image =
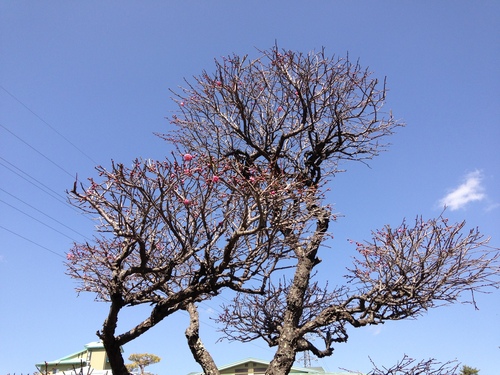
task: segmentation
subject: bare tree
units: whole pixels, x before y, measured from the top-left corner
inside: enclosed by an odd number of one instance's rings
[[[360,256],[348,272],[346,285],[330,289],[313,281],[314,270],[320,262],[319,252],[328,236],[330,224],[336,217],[329,205],[323,203],[329,180],[340,171],[341,164],[350,161],[366,162],[385,148],[383,141],[399,125],[389,113],[382,112],[386,92],[385,83],[381,84],[366,70],[346,59],[329,58],[324,52],[305,54],[280,50],[276,47],[263,52],[256,60],[234,55],[215,62],[215,74],[204,72],[174,95],[180,111],[171,119],[178,129],[162,137],[187,150],[195,150],[216,160],[221,158],[241,166],[241,176],[252,182],[256,172],[280,178],[281,183],[270,189],[264,183],[254,186],[256,194],[280,196],[280,202],[294,214],[301,213],[295,222],[293,215],[284,220],[273,220],[270,225],[279,231],[281,250],[293,258],[293,274],[291,278],[270,279],[264,294],[239,294],[220,317],[226,337],[232,340],[249,341],[261,338],[276,348],[276,353],[267,371],[268,375],[287,374],[292,366],[297,352],[309,350],[319,357],[332,355],[334,343],[347,341],[347,327],[359,327],[418,316],[428,309],[443,304],[456,302],[464,290],[473,293],[498,284],[498,250],[486,247],[487,241],[477,230],[463,233],[464,223],[450,224],[442,217],[425,221],[419,217],[411,228],[405,223],[394,229],[388,226],[374,233],[373,241],[357,244]],[[325,348],[318,348],[306,335],[320,336]],[[198,351],[191,348],[196,359],[203,365]]]
[[[355,244],[360,255],[347,275],[347,285],[332,289],[319,286],[317,282],[311,282],[304,294],[299,320],[294,332],[297,352],[308,350],[319,357],[330,356],[333,352],[332,344],[346,342],[348,338],[347,327],[360,327],[419,316],[431,308],[455,302],[463,291],[471,291],[471,302],[475,303],[473,292],[494,284],[490,280],[494,275],[491,266],[495,258],[490,256],[484,240],[476,229],[464,235],[460,232],[465,223],[449,225],[446,219],[440,218],[424,222],[421,218],[417,219],[414,226],[408,227],[405,223],[394,229],[387,227],[374,233],[374,238],[371,242]],[[247,342],[261,337],[271,346],[279,346],[280,331],[285,323],[285,315],[292,282],[283,281],[276,287],[271,285],[264,296],[239,295],[218,319],[225,324],[223,330],[227,338]],[[325,348],[320,349],[308,337],[319,337]]]
[[[98,166],[99,178],[89,180],[88,186],[76,183],[70,194],[72,203],[97,217],[99,234],[92,243],[77,243],[67,255],[68,274],[79,282],[77,290],[95,293],[98,299],[109,303],[108,314],[98,335],[102,339],[115,375],[128,374],[119,348],[178,310],[188,310],[191,319],[186,335],[192,353],[207,374],[218,374],[217,367],[200,340],[196,303],[217,295],[226,287],[238,292],[234,302],[228,305],[219,319],[226,337],[232,340],[249,341],[261,338],[277,349],[266,374],[288,374],[298,352],[309,350],[319,357],[332,355],[334,344],[347,341],[349,327],[359,327],[418,316],[429,308],[456,301],[464,291],[476,292],[498,284],[498,250],[486,247],[487,240],[476,230],[463,233],[464,223],[450,224],[442,217],[426,221],[418,217],[413,227],[404,223],[394,229],[388,226],[374,233],[372,242],[356,243],[360,255],[348,272],[346,284],[338,287],[322,286],[313,279],[331,222],[337,218],[329,205],[324,203],[329,182],[347,161],[366,162],[385,148],[383,141],[400,124],[381,110],[385,100],[385,81],[382,85],[367,71],[345,59],[328,58],[324,52],[305,54],[279,50],[276,46],[254,60],[234,55],[217,62],[214,75],[204,72],[174,96],[180,110],[171,120],[178,128],[163,137],[176,145],[178,152],[166,161],[137,161],[129,168],[114,162],[109,170]],[[124,306],[151,305],[150,316],[129,330],[118,333],[118,317]],[[309,337],[319,336],[325,347],[318,347]]]
[[[102,329],[96,333],[103,340],[114,375],[128,374],[121,352],[120,347],[139,336],[176,311],[189,308],[192,303],[217,295],[223,287],[247,293],[261,293],[271,273],[280,259],[287,256],[278,226],[271,225],[275,221],[286,222],[300,214],[284,202],[281,195],[271,193],[276,185],[282,186],[281,176],[273,176],[265,171],[254,171],[252,182],[242,175],[243,166],[233,161],[215,160],[209,156],[184,154],[181,161],[138,161],[130,168],[113,163],[110,170],[98,166],[99,179],[90,179],[88,188],[76,183],[70,194],[72,203],[97,217],[99,234],[94,242],[76,244],[67,255],[67,273],[79,282],[76,290],[95,293],[98,300],[109,302],[109,310]],[[150,316],[131,329],[117,333],[118,315],[125,306],[151,305]],[[263,185],[272,190],[262,195]],[[296,189],[289,185],[289,191],[296,195]]]
[[[392,367],[380,367],[371,360],[374,369],[367,374],[370,375],[457,375],[457,370],[459,365],[454,361],[451,361],[444,363],[439,362],[434,359],[422,360],[418,362],[406,355]]]

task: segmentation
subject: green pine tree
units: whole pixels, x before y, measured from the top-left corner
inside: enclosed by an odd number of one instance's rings
[[[150,373],[145,372],[144,369],[145,367],[158,362],[162,359],[154,354],[144,353],[142,354],[130,354],[129,359],[132,363],[125,365],[129,371],[133,371],[139,369],[141,375],[149,375]]]
[[[479,374],[479,370],[475,368],[464,365],[461,369],[460,374],[458,375],[477,375]]]

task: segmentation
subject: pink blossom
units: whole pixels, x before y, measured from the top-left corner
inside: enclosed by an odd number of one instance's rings
[[[212,178],[212,182],[216,183],[217,182],[218,182],[220,178],[217,176],[213,176]]]
[[[183,106],[184,106],[184,102],[180,102],[180,105]]]
[[[183,201],[184,205],[188,206],[189,204],[190,206],[191,201],[188,199],[184,199]]]
[[[283,110],[282,106],[279,106],[277,109],[278,112],[281,112]]]
[[[184,161],[191,161],[193,159],[193,155],[192,155],[188,153],[183,156]]]

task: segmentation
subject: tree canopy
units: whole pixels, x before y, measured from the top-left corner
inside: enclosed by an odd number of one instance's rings
[[[73,203],[100,218],[99,234],[93,243],[76,244],[68,254],[68,274],[80,281],[79,290],[94,292],[101,299],[110,303],[109,313],[98,335],[103,340],[115,375],[127,373],[118,347],[140,335],[177,310],[187,310],[192,320],[185,333],[192,353],[206,374],[219,374],[215,364],[199,337],[197,303],[229,288],[237,293],[232,303],[227,304],[218,320],[225,338],[246,342],[261,338],[277,350],[266,374],[275,375],[289,373],[298,352],[309,350],[319,357],[332,355],[335,344],[347,342],[349,329],[420,316],[431,308],[455,302],[467,291],[472,299],[475,292],[498,286],[498,250],[486,246],[488,241],[477,229],[465,230],[465,222],[451,223],[442,215],[428,220],[418,216],[412,224],[407,219],[395,228],[389,225],[374,231],[371,240],[353,243],[359,255],[351,266],[347,265],[346,285],[322,285],[314,279],[322,250],[331,232],[330,226],[338,217],[329,202],[329,185],[348,162],[367,162],[386,148],[387,139],[401,124],[383,109],[386,96],[385,80],[379,81],[367,70],[345,58],[328,57],[324,50],[305,54],[272,47],[254,59],[232,55],[215,62],[215,73],[202,72],[173,94],[179,110],[171,118],[174,129],[160,136],[175,146],[176,152],[164,161],[136,161],[131,168],[113,163],[110,170],[98,166],[99,179],[90,179],[89,186],[75,184],[71,194]],[[116,334],[118,316],[122,307],[151,304],[151,316],[129,331]],[[310,337],[320,338],[321,348]],[[433,362],[419,362],[416,368]]]
[[[460,369],[460,371],[459,375],[477,375],[479,374],[479,370],[475,368],[465,365]]]
[[[129,371],[133,371],[139,369],[141,375],[147,375],[150,373],[145,372],[145,367],[149,366],[149,365],[157,363],[161,361],[160,357],[153,354],[147,353],[142,353],[140,354],[136,353],[129,356],[129,360],[132,361],[131,363],[126,365],[126,366]]]

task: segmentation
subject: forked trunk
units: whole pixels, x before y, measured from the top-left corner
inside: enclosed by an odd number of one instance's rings
[[[121,350],[121,346],[117,341],[115,335],[117,324],[119,311],[120,311],[123,305],[121,296],[119,293],[112,295],[108,316],[103,325],[102,331],[97,333],[103,343],[113,375],[129,375],[129,372],[125,365]]]
[[[114,337],[110,340],[105,339],[107,338],[103,338],[103,343],[108,357],[109,363],[111,367],[113,375],[129,375],[129,372],[125,365],[120,346],[114,339]]]

